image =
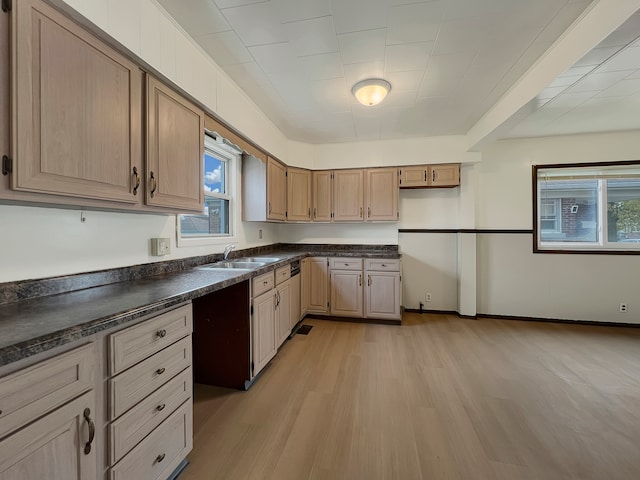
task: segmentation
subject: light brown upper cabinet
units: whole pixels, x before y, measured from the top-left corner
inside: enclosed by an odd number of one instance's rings
[[[460,185],[460,164],[444,164],[442,165],[434,165],[430,166],[429,186],[436,187],[452,187]]]
[[[460,164],[436,164],[432,165],[421,165],[406,167],[400,167],[399,171],[400,181],[400,188],[415,188],[438,187],[454,187],[460,185]]]
[[[351,170],[336,170],[333,174],[333,222],[352,222],[363,221],[364,217],[364,172],[361,168]]]
[[[247,221],[285,221],[287,212],[287,170],[285,165],[270,157],[260,158],[250,155],[244,155],[242,162],[242,220]]]
[[[267,168],[267,220],[285,221],[287,216],[287,171],[286,166],[270,157],[268,157]]]
[[[148,205],[163,207],[187,211],[202,212],[204,207],[204,178],[203,165],[204,143],[204,112],[195,105],[151,76],[147,76],[147,160],[146,183],[146,201]]]
[[[400,183],[400,188],[405,188],[428,187],[428,172],[429,168],[428,165],[421,165],[423,166],[402,167],[399,169]]]
[[[365,170],[366,214],[365,221],[395,221],[399,219],[398,204],[398,198],[399,194],[398,183],[398,168],[377,168]]]
[[[12,22],[12,94],[14,103],[13,118],[13,163],[11,188],[15,190],[111,201],[126,204],[140,204],[141,190],[138,182],[142,173],[142,99],[142,74],[138,67],[40,0],[22,0],[13,3]]]
[[[313,199],[313,205],[312,220],[315,222],[330,222],[332,218],[332,171],[312,171],[313,189],[312,195]]]
[[[287,213],[287,221],[303,221],[307,222],[311,220],[311,170],[289,167],[287,171]]]

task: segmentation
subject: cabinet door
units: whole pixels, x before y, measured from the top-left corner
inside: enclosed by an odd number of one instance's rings
[[[315,222],[330,222],[332,215],[332,171],[312,171],[313,187],[313,205],[312,220]]]
[[[449,187],[458,186],[460,183],[460,164],[446,164],[444,165],[430,165],[430,171],[429,186],[436,187]]]
[[[298,274],[291,278],[291,302],[290,325],[290,330],[292,330],[302,317],[301,304],[301,276],[303,275]]]
[[[379,168],[366,170],[366,202],[367,208],[366,217],[366,221],[397,221],[399,217],[398,208],[398,199],[399,195],[398,182],[398,170],[395,168]]]
[[[16,161],[12,181],[12,189],[34,192],[113,201],[132,204],[140,203],[134,169],[138,175],[142,174],[141,96],[142,74],[139,68],[46,4],[38,0],[22,0],[13,4],[13,96],[15,108],[13,114],[13,154]]]
[[[276,296],[276,313],[277,339],[276,346],[279,347],[284,342],[291,332],[291,305],[292,301],[291,296],[292,291],[291,286],[291,280],[287,280],[287,281],[278,286]]]
[[[301,314],[300,318],[304,317],[309,310],[310,304],[311,280],[310,258],[306,258],[301,261]]]
[[[147,163],[146,204],[181,211],[202,212],[204,207],[204,178],[203,165],[204,143],[204,112],[199,108],[151,76],[147,76]]]
[[[286,166],[275,160],[269,157],[267,165],[267,220],[274,220],[283,221],[286,219],[287,199],[287,187]]]
[[[365,295],[365,315],[367,318],[390,319],[400,319],[400,272],[367,272],[367,285]]]
[[[364,217],[364,171],[359,169],[357,170],[342,170],[334,172],[333,181],[333,221],[346,221],[350,222],[363,221]]]
[[[288,184],[287,193],[287,220],[292,221],[311,221],[311,171],[297,168],[288,168],[287,173]]]
[[[422,166],[404,167],[400,168],[400,188],[425,187],[428,185],[428,165],[420,165]]]
[[[0,480],[64,479],[69,480],[97,480],[96,446],[94,439],[90,438],[89,422],[83,413],[88,409],[88,418],[95,423],[96,404],[94,391],[90,391],[5,439],[0,442]],[[84,448],[92,441],[87,454]]]
[[[253,356],[253,376],[257,375],[268,363],[276,354],[275,307],[275,289],[258,297],[253,300],[252,330]]]
[[[309,312],[322,313],[326,313],[328,308],[328,269],[326,257],[314,257],[309,259]]]
[[[345,271],[337,270],[331,272],[330,278],[331,286],[331,295],[330,300],[331,314],[352,317],[363,317],[363,292],[362,271]]]

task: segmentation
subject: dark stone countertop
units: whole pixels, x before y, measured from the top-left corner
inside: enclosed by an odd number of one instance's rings
[[[261,253],[262,256],[275,256],[283,259],[254,270],[220,270],[195,267],[180,271],[162,274],[63,293],[24,300],[0,305],[0,367],[50,349],[114,327],[241,282],[298,259],[310,256],[334,256],[369,258],[400,258],[400,253],[391,251],[321,250],[306,252],[283,250]]]

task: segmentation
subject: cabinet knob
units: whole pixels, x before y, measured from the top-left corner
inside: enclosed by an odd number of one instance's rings
[[[157,331],[156,335],[160,338],[164,338],[165,337],[167,333],[166,329],[162,329],[162,330]]]
[[[159,375],[163,374],[166,370],[164,367],[157,369],[156,372]]]
[[[161,404],[156,407],[157,411],[163,411],[166,406],[166,404]]]
[[[165,453],[161,454],[156,457],[156,462],[159,463],[163,461],[166,455]]]

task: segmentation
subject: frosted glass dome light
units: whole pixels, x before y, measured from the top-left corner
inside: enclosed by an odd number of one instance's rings
[[[355,84],[352,89],[353,94],[362,105],[369,106],[373,106],[378,104],[383,101],[391,89],[391,85],[388,81],[381,79],[366,79]]]

